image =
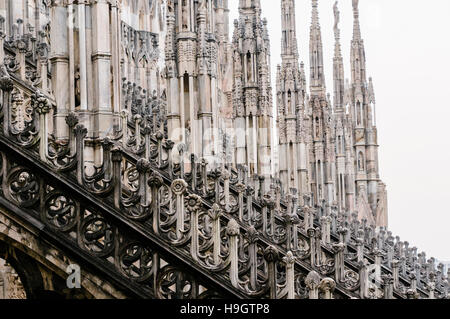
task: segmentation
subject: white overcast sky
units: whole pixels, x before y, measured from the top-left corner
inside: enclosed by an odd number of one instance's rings
[[[388,187],[389,216],[389,228],[396,236],[427,253],[427,257],[435,257],[439,260],[450,261],[450,210],[449,206],[450,192],[450,119],[450,43],[449,39],[450,23],[450,0],[360,0],[360,17],[362,34],[365,42],[368,74],[373,77],[377,104],[377,122],[380,148],[379,153],[381,177]],[[335,0],[319,0],[319,9],[324,49],[325,71],[327,78],[327,90],[332,96],[332,62],[334,50],[334,39],[333,26],[334,22],[333,7]],[[274,81],[276,65],[280,63],[281,0],[261,0],[263,16],[267,18],[271,41],[272,71]],[[301,60],[309,67],[309,30],[311,18],[311,0],[296,0],[297,33]],[[340,24],[344,58],[346,65],[346,77],[349,77],[350,45],[353,27],[352,0],[339,0],[339,7],[341,14]],[[238,0],[229,0],[231,15],[230,27],[238,16]]]

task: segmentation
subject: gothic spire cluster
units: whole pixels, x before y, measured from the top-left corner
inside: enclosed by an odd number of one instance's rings
[[[322,41],[321,28],[319,18],[318,4],[318,0],[312,0],[312,18],[310,32],[310,89],[312,94],[324,94],[325,92],[324,60],[323,53],[323,45]]]
[[[299,41],[297,37],[295,0],[281,0],[281,63],[276,70],[276,87],[272,89],[270,45],[267,20],[262,17],[261,0],[239,0],[238,15],[230,40],[228,0],[203,0],[131,1],[121,0],[111,2],[81,1],[74,3],[54,0],[51,5],[55,18],[48,21],[44,9],[32,19],[37,7],[28,7],[27,25],[36,25],[40,31],[33,30],[36,40],[43,43],[51,37],[49,63],[42,66],[56,76],[67,78],[67,81],[44,82],[44,91],[52,90],[58,106],[54,114],[55,138],[64,139],[70,135],[64,118],[72,109],[82,113],[81,122],[87,129],[89,139],[103,138],[123,125],[125,118],[144,130],[148,125],[159,128],[164,136],[174,143],[174,161],[183,163],[183,170],[190,171],[194,162],[203,163],[205,167],[231,171],[235,169],[252,182],[254,191],[272,197],[275,189],[280,188],[282,194],[296,197],[300,205],[325,206],[328,214],[335,208],[342,212],[355,213],[372,224],[383,226],[387,224],[387,203],[385,186],[379,178],[377,132],[375,120],[375,98],[372,80],[367,78],[364,44],[360,28],[358,0],[353,0],[353,38],[351,42],[351,81],[346,85],[340,31],[340,13],[336,2],[334,6],[334,25],[333,92],[327,92],[324,64],[325,56],[319,14],[320,0],[311,0],[312,15],[309,40],[309,64],[299,61]],[[17,37],[24,29],[22,20],[17,18],[27,10],[22,3],[7,0],[9,13],[18,23],[5,25]],[[87,160],[94,165],[102,155],[100,148],[94,144]],[[110,29],[104,35],[94,21],[109,21]],[[68,12],[75,18],[74,28],[66,28],[65,21]],[[272,90],[275,91],[276,111],[274,115]],[[52,30],[49,36],[42,36],[45,30]],[[309,68],[308,79],[305,70],[306,64]],[[92,17],[87,8],[92,8]]]
[[[336,207],[341,211],[356,212],[360,219],[368,220],[371,225],[387,226],[387,202],[385,186],[379,177],[377,134],[374,116],[375,101],[372,80],[367,81],[364,45],[360,31],[358,0],[353,0],[354,25],[351,46],[351,84],[345,86],[344,63],[340,38],[340,14],[337,1],[334,6],[334,34],[335,40],[333,64],[333,104],[326,90],[324,68],[324,53],[319,16],[319,0],[312,0],[312,16],[310,32],[310,73],[309,96],[305,89],[304,73],[298,71],[298,55],[287,63],[286,52],[295,52],[297,41],[295,31],[291,26],[296,24],[294,9],[287,13],[286,8],[295,8],[294,0],[282,1],[282,64],[277,71],[277,97],[279,148],[280,152],[279,175],[284,190],[287,194],[293,189],[301,195],[300,200],[304,203],[310,196],[312,205],[324,204],[329,208]]]
[[[259,298],[284,299],[411,298],[448,299],[450,271],[445,276],[444,267],[387,230],[387,194],[379,175],[374,86],[368,75],[357,0],[353,0],[354,30],[350,55],[351,81],[345,79],[338,3],[334,5],[333,93],[326,90],[324,66],[325,51],[320,24],[318,0],[311,0],[312,10],[309,50],[309,83],[299,53],[296,25],[295,0],[281,0],[281,63],[276,70],[276,115],[273,114],[268,23],[262,16],[261,0],[239,0],[239,12],[230,41],[228,0],[86,0],[82,1],[0,0],[0,203],[0,251],[7,251],[5,264],[0,264],[0,297],[8,295],[33,298],[49,296],[43,288],[67,287],[67,266],[83,266],[80,295],[63,288],[60,292],[68,297],[132,298]],[[10,265],[18,268],[19,277],[10,272]],[[10,281],[19,289],[8,289]]]

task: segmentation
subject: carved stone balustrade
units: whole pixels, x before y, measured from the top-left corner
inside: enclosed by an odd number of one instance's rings
[[[87,155],[86,129],[79,121],[77,113],[70,113],[66,119],[68,139],[54,140],[49,129],[50,116],[54,103],[51,98],[22,79],[9,74],[3,65],[0,83],[3,98],[1,112],[2,116],[0,140],[2,193],[0,198],[58,233],[59,239],[71,249],[79,249],[101,269],[112,272],[115,282],[122,283],[132,280],[131,289],[136,289],[141,296],[164,298],[192,298],[216,295],[224,297],[277,298],[301,299],[308,298],[448,298],[448,279],[433,259],[426,260],[425,256],[398,239],[394,242],[387,230],[376,230],[342,212],[328,214],[326,206],[308,207],[309,201],[304,198],[305,206],[299,207],[295,191],[284,196],[273,180],[270,193],[261,193],[262,178],[253,185],[247,178],[246,167],[209,167],[203,159],[189,158],[185,147],[168,141],[160,127],[125,105],[121,126],[108,136],[98,140],[101,155],[91,170],[87,170]],[[182,155],[179,161],[176,152]],[[169,289],[174,284],[175,292]]]

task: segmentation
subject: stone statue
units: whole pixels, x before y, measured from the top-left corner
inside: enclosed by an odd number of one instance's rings
[[[182,27],[183,31],[187,31],[188,29],[188,22],[189,14],[187,5],[186,0],[183,0],[182,5]]]
[[[337,34],[339,21],[340,21],[340,13],[338,7],[338,1],[336,1],[333,8],[334,10],[335,21],[334,28],[335,33]]]

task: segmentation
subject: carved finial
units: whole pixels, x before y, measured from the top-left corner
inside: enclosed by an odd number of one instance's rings
[[[198,195],[192,194],[187,197],[186,198],[186,204],[188,212],[192,213],[200,210],[202,206],[202,202],[201,198]]]
[[[153,188],[159,189],[163,184],[164,182],[162,178],[159,174],[155,173],[152,173],[149,178],[148,181],[148,185]]]
[[[336,1],[334,5],[334,11],[335,21],[334,25],[335,43],[335,57],[339,58],[340,56],[341,58],[341,53],[340,34],[339,24],[340,20],[340,13],[338,7],[338,1]]]
[[[142,158],[143,159],[139,159],[136,164],[136,169],[140,174],[145,173],[149,170],[150,166],[150,162],[146,159]]]
[[[296,259],[295,258],[294,254],[290,251],[289,250],[284,258],[283,256],[283,262],[288,266],[292,266],[295,262]]]
[[[254,226],[250,226],[250,227],[246,234],[247,239],[250,244],[254,243],[258,240],[259,236],[259,234],[257,230],[256,230]]]
[[[188,186],[188,184],[182,179],[178,179],[174,181],[173,180],[171,187],[172,191],[177,195],[183,195],[186,190]]]
[[[325,293],[331,293],[335,290],[336,286],[336,281],[331,278],[325,278],[320,282],[319,289]]]
[[[279,254],[275,247],[271,246],[268,246],[264,251],[264,257],[266,261],[271,262],[276,262],[279,258]]]
[[[240,229],[239,225],[235,219],[231,219],[228,224],[226,230],[228,235],[231,236],[235,236],[239,235],[240,231]]]
[[[117,163],[122,161],[122,150],[118,147],[114,147],[111,151],[111,158],[112,162],[116,162]],[[81,125],[77,125],[77,127],[79,126]]]
[[[66,117],[65,122],[66,120],[66,124],[70,127],[68,128],[74,128],[79,122],[78,117],[75,112],[70,112]]]
[[[312,23],[314,26],[318,25],[319,21],[318,8],[318,0],[312,0]]]
[[[210,209],[208,213],[210,217],[214,220],[217,220],[222,216],[223,212],[219,205],[215,203],[214,205],[213,203],[212,209]]]
[[[38,90],[32,95],[31,99],[33,108],[40,114],[45,114],[50,112],[51,106],[50,101]]]
[[[359,19],[359,0],[353,0],[353,9],[354,21],[354,25],[353,40],[356,41],[361,39],[361,35]]]
[[[305,280],[306,287],[310,290],[312,290],[317,289],[320,283],[320,278],[319,274],[315,271],[311,271],[307,276]]]
[[[77,137],[77,139],[81,139],[85,138],[87,134],[87,129],[81,124],[77,124],[74,129],[74,133]]]

